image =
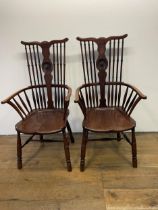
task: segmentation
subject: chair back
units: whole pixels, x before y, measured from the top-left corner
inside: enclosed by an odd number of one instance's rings
[[[61,108],[64,106],[64,102],[63,98],[65,98],[65,88],[61,88],[60,85],[65,85],[65,81],[66,59],[66,43],[68,40],[66,37],[65,39],[59,40],[53,40],[49,42],[45,41],[41,42],[33,41],[35,42],[27,42],[21,41],[21,43],[25,46],[25,50],[29,77],[31,86],[36,85],[46,85],[47,89],[46,93],[44,89],[45,88],[40,87],[34,90],[32,94],[33,94],[35,98],[39,98],[37,100],[40,104],[47,103],[47,108]],[[52,84],[57,85],[53,90],[51,87]],[[53,93],[51,92],[54,91]]]
[[[102,107],[111,106],[115,106],[118,102],[120,91],[119,85],[113,84],[118,82],[122,82],[123,63],[124,45],[124,40],[127,36],[127,34],[120,36],[112,36],[107,38],[103,37],[99,38],[81,38],[77,37],[77,39],[80,43],[81,50],[82,62],[84,78],[84,83],[87,84],[99,83],[99,85],[92,86],[85,89],[86,100],[89,107],[95,107],[99,106]],[[105,83],[111,83],[111,85],[106,86]]]

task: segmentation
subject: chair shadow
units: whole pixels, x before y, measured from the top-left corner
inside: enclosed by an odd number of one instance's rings
[[[29,165],[27,164],[29,163],[34,159],[43,151],[45,147],[45,143],[47,144],[52,143],[53,145],[53,141],[55,143],[62,143],[63,145],[63,140],[56,138],[52,139],[48,139],[46,138],[42,141],[41,141],[37,139],[33,139],[32,142],[39,144],[41,145],[38,147],[38,148],[33,154],[29,155],[29,157],[23,162],[23,166]],[[58,158],[60,164],[63,165],[64,168],[63,158],[60,162],[60,160],[61,159],[59,156],[59,160]],[[64,151],[64,144],[63,146],[63,153]],[[50,154],[53,154],[53,150],[52,153]],[[35,164],[38,164],[38,160],[37,163]],[[53,159],[53,156],[52,157]]]
[[[106,143],[107,141],[111,141],[110,150],[111,148],[112,153],[115,152],[119,157],[122,160],[125,161],[125,164],[132,165],[132,158],[131,160],[125,154],[123,150],[121,151],[119,144],[120,142],[116,142],[118,141],[117,140],[113,138],[108,140],[105,140],[103,139],[105,138],[101,138],[102,143],[104,141],[105,145],[105,150],[106,148]],[[106,160],[106,155],[107,154],[103,153],[103,149],[101,150],[96,149],[94,144],[94,146],[91,148],[93,153],[92,152],[91,156],[86,159],[86,162],[85,169],[89,167],[91,167],[91,166],[95,160],[96,157],[100,157],[99,156],[101,153],[102,151],[102,153],[105,157]],[[99,163],[100,164],[95,167],[97,167],[101,165],[102,168],[110,166],[104,162],[102,163],[103,160],[101,159]],[[93,139],[89,140],[92,141],[98,141],[93,138]],[[112,166],[116,165],[114,164],[116,163],[112,162]],[[87,145],[87,151],[88,149],[88,143]],[[120,164],[121,166],[122,162],[121,160]],[[125,139],[120,140],[122,141]],[[131,145],[126,145],[129,146]],[[126,143],[125,141],[124,143]],[[119,143],[117,144],[115,143]],[[132,156],[132,153],[131,154]]]

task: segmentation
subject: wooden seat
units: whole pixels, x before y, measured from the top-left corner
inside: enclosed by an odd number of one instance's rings
[[[72,133],[71,128],[68,121],[68,116],[69,112],[68,109],[71,93],[71,88],[65,84],[66,56],[66,42],[69,40],[66,38],[62,40],[53,40],[49,42],[46,41],[42,42],[20,42],[24,45],[25,49],[27,65],[29,79],[30,81],[30,86],[18,91],[2,102],[3,103],[7,103],[15,109],[22,119],[21,121],[16,124],[17,138],[17,164],[19,169],[23,168],[22,167],[22,148],[28,143],[32,140],[34,135],[39,135],[39,141],[45,142],[43,135],[49,134],[53,134],[58,132],[62,132],[63,136],[64,147],[66,160],[67,164],[67,170],[70,171],[72,170],[70,158],[69,145],[69,141],[67,138],[65,129],[67,128],[72,144],[74,140]],[[22,144],[21,137],[22,132],[24,134],[31,134],[31,136]]]
[[[16,130],[17,130],[22,133],[29,134],[49,134],[59,132],[63,131],[61,130],[65,128],[66,128],[67,116],[64,119],[64,109],[44,109],[42,110],[36,110],[31,113],[30,114],[28,117],[23,120],[22,120],[16,124]],[[68,113],[67,114],[68,116]]]
[[[102,108],[95,108],[87,109],[86,112],[86,117],[83,122],[83,127],[88,130],[90,131],[99,132],[118,132],[128,130],[133,128],[136,124],[134,120],[131,117],[127,116],[125,112],[119,109],[115,108],[104,108],[100,107]]]
[[[135,129],[136,123],[131,117],[132,112],[140,100],[146,98],[138,89],[122,81],[123,68],[124,40],[127,36],[126,34],[122,36],[112,36],[107,38],[103,37],[99,38],[76,38],[80,43],[82,63],[84,80],[84,84],[76,90],[76,97],[75,102],[78,103],[81,109],[84,116],[83,125],[83,135],[81,149],[81,153],[80,170],[84,172],[85,164],[86,147],[88,140],[88,132],[98,132],[107,133],[111,132],[116,133],[116,138],[119,142],[123,136],[125,140],[131,145],[132,151],[132,159],[133,167],[137,167],[137,153],[136,146]],[[131,131],[131,139],[128,137],[124,131]]]

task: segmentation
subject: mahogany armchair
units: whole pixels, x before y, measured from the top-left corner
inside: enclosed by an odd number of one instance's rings
[[[136,146],[135,129],[136,123],[131,117],[132,112],[137,104],[142,99],[146,99],[146,96],[142,94],[139,90],[132,86],[122,81],[123,58],[124,48],[124,40],[127,36],[126,34],[122,36],[114,36],[106,38],[76,38],[80,43],[82,60],[82,64],[85,84],[78,88],[76,92],[76,97],[75,102],[78,103],[81,109],[84,116],[83,125],[83,133],[81,149],[81,153],[80,170],[84,172],[85,164],[86,147],[88,140],[88,132],[105,133],[116,133],[116,139],[119,141],[124,137],[131,146],[132,150],[132,159],[133,167],[137,167],[137,153]],[[128,131],[131,130],[131,139],[126,135],[125,131]]]
[[[65,74],[66,56],[65,54],[67,38],[62,40],[55,40],[48,42],[21,42],[25,47],[26,57],[30,82],[30,86],[23,89],[15,93],[1,103],[7,103],[15,109],[22,119],[21,121],[17,123],[15,127],[17,132],[17,163],[18,169],[22,169],[22,149],[25,145],[31,141],[34,135],[39,135],[40,141],[44,142],[43,135],[57,133],[61,131],[63,135],[65,154],[68,172],[72,170],[71,165],[69,147],[69,142],[66,135],[65,129],[67,127],[70,137],[72,144],[74,141],[70,126],[68,121],[68,117],[69,113],[68,107],[71,94],[71,88],[65,85]],[[31,135],[26,142],[22,144],[21,137],[21,133],[26,134],[31,134]]]

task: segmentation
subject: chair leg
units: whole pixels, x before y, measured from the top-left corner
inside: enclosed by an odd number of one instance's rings
[[[71,161],[70,158],[69,143],[67,139],[65,129],[63,129],[62,132],[63,133],[64,145],[65,154],[67,165],[67,169],[68,171],[72,171]]]
[[[82,171],[83,172],[85,168],[85,161],[86,147],[88,140],[88,130],[87,130],[83,128],[82,144],[81,147],[81,154],[80,167],[80,171]]]
[[[22,152],[21,139],[20,132],[17,132],[17,165],[18,169],[21,169],[22,167]]]
[[[74,139],[70,125],[68,121],[67,120],[66,126],[70,137],[71,143],[74,143]]]
[[[40,142],[43,143],[43,135],[41,133],[39,137],[40,137]]]
[[[137,150],[136,143],[135,132],[135,128],[133,128],[132,131],[132,163],[134,168],[137,168]]]
[[[121,141],[121,133],[119,132],[117,132],[117,141]]]

